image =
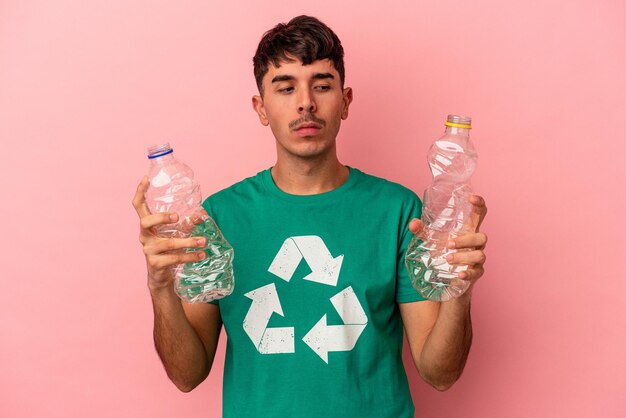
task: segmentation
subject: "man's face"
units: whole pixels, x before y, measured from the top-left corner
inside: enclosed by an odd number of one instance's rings
[[[263,96],[253,96],[253,105],[263,126],[269,125],[277,141],[278,159],[294,157],[309,159],[324,155],[330,152],[335,152],[335,141],[342,119],[348,118],[348,109],[352,99],[352,92],[350,88],[342,89],[339,74],[329,59],[315,61],[308,65],[304,65],[297,59],[292,62],[282,62],[279,68],[271,65],[263,80]]]

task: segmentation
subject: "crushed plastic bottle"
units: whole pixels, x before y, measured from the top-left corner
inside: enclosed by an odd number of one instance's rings
[[[163,237],[185,238],[191,236],[201,236],[206,238],[207,244],[203,249],[206,255],[204,259],[197,262],[176,265],[172,269],[175,280],[175,290],[181,299],[191,303],[208,302],[222,298],[232,293],[234,286],[234,277],[232,263],[234,255],[233,249],[224,237],[215,222],[208,215],[201,205],[202,198],[199,184],[194,180],[193,171],[186,165],[174,158],[172,149],[168,143],[148,148],[148,157],[150,161],[149,174],[150,186],[146,193],[146,201],[151,213],[172,212],[179,214],[178,223],[161,225],[156,232]],[[187,252],[198,250],[189,248]]]
[[[473,194],[470,185],[470,179],[476,167],[477,154],[469,136],[471,125],[471,117],[448,115],[445,134],[431,145],[427,158],[433,177],[432,185],[425,191],[422,213],[423,230],[410,241],[405,258],[405,264],[413,285],[425,298],[436,301],[446,301],[459,296],[466,291],[470,283],[458,277],[460,272],[466,270],[468,266],[447,264],[446,256],[456,251],[447,248],[447,241],[465,233],[474,232],[475,226],[471,224],[472,205],[468,198]]]

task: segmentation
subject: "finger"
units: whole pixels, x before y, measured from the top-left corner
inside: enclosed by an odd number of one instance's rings
[[[146,255],[153,255],[185,249],[200,248],[206,246],[206,238],[202,237],[192,237],[190,238],[168,238],[158,239],[154,244],[144,246],[144,251]]]
[[[423,224],[420,219],[414,218],[410,221],[409,225],[409,229],[412,234],[416,235],[423,230]]]
[[[157,270],[161,270],[176,265],[186,263],[196,262],[204,259],[206,255],[204,251],[196,251],[194,252],[188,252],[172,254],[167,254],[150,255],[146,257],[151,268]]]
[[[178,221],[178,214],[174,213],[164,212],[163,213],[151,214],[141,217],[140,224],[142,231],[146,231],[156,226],[161,225],[174,223]]]
[[[487,209],[485,201],[481,196],[475,195],[471,195],[469,201],[473,204],[473,208],[471,216],[471,222],[474,226],[476,231],[478,231],[484,219],[487,212]]]
[[[486,257],[485,253],[481,250],[476,250],[472,251],[465,251],[457,252],[450,254],[446,255],[446,260],[449,264],[458,265],[478,266],[482,266],[486,261]]]
[[[459,279],[466,280],[473,282],[474,282],[484,275],[484,269],[481,267],[477,267],[475,268],[470,268],[464,271],[459,273]]]
[[[144,176],[138,186],[134,197],[132,203],[136,211],[140,218],[149,215],[150,211],[147,205],[145,198],[145,194],[148,189],[149,185],[148,177]]]
[[[448,242],[447,247],[450,249],[458,249],[471,248],[484,249],[488,240],[488,236],[484,233],[479,232],[475,233],[470,233],[459,236]]]

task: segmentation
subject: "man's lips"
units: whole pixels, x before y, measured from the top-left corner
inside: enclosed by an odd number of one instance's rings
[[[311,136],[316,134],[320,131],[322,127],[320,124],[313,122],[306,122],[296,126],[294,130],[299,136]]]
[[[297,131],[303,129],[321,129],[322,126],[320,124],[313,122],[306,122],[296,126],[295,129]]]

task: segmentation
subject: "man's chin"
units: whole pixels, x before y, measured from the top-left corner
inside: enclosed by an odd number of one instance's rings
[[[333,147],[331,146],[321,146],[321,144],[302,144],[307,146],[295,147],[290,149],[286,149],[287,153],[292,156],[298,158],[305,160],[312,160],[325,157],[331,153],[332,153]]]

